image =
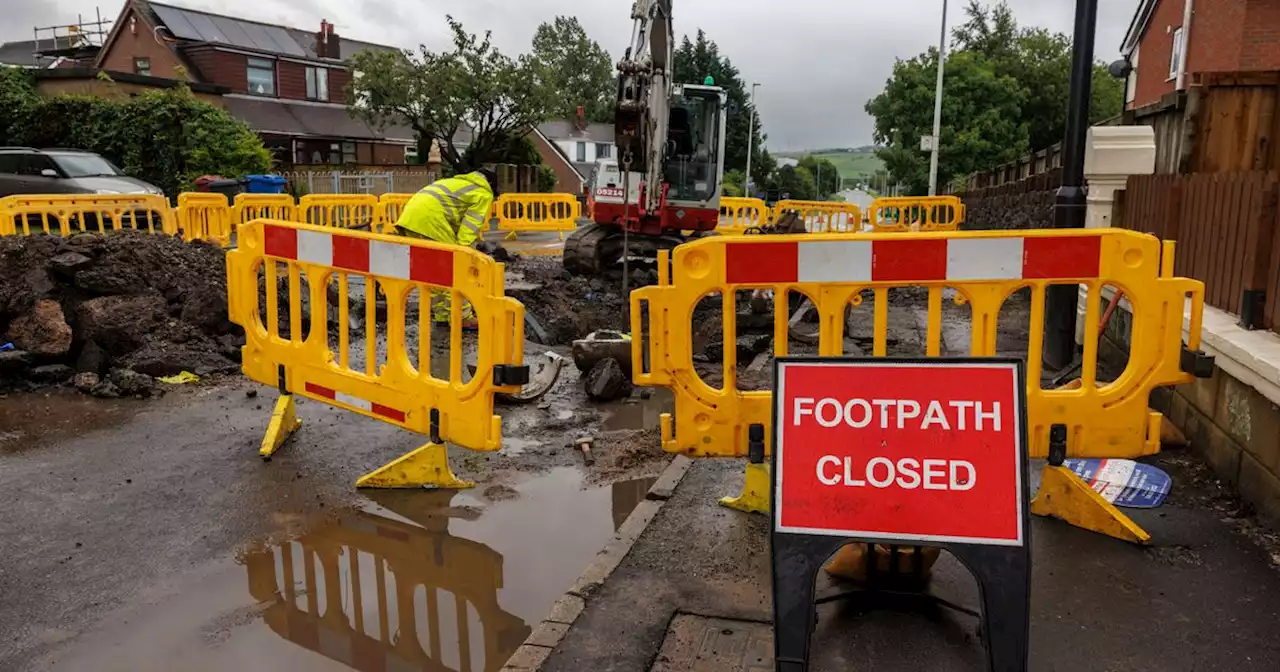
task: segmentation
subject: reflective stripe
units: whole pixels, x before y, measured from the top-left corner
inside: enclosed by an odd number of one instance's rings
[[[462,196],[479,188],[478,185],[470,184],[455,191],[440,183],[434,183],[423,189],[423,192],[431,196],[444,206],[447,214],[452,217],[456,217],[463,209]]]

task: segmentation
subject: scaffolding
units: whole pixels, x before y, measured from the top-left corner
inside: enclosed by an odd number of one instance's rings
[[[62,61],[82,61],[95,58],[105,43],[113,22],[111,18],[103,18],[99,8],[95,7],[94,14],[87,19],[83,14],[78,14],[76,23],[33,28],[33,65],[37,67],[51,67]]]

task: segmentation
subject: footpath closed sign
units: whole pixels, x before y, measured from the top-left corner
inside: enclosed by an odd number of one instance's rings
[[[777,362],[774,431],[774,528],[777,533],[821,535],[930,544],[953,543],[1005,546],[1023,546],[1026,509],[1024,475],[1025,454],[1023,393],[1018,363],[1012,361],[795,359]]]

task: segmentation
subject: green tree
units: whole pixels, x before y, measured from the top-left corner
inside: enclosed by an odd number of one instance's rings
[[[758,154],[753,159],[751,167],[752,175],[752,182],[757,190],[762,190],[769,184],[772,177],[777,168],[777,160],[764,148],[760,148]]]
[[[796,166],[784,166],[776,170],[768,188],[778,190],[780,199],[784,198],[796,200],[812,200],[816,198],[815,184],[813,175],[804,167]]]
[[[28,79],[0,73],[0,101],[25,101],[16,109],[12,107],[4,122],[8,124],[0,144],[73,147],[98,153],[119,166],[127,174],[155,185],[171,196],[190,189],[195,178],[209,173],[235,178],[271,170],[270,154],[248,126],[222,109],[195,98],[187,87],[148,91],[120,101],[80,95],[39,96]]]
[[[559,106],[558,112],[566,118],[575,117],[578,106],[582,106],[588,121],[612,124],[614,102],[616,95],[616,77],[611,59],[607,51],[597,42],[590,39],[576,17],[557,16],[552,23],[542,23],[536,30],[532,44],[532,57],[547,86],[553,93]]]
[[[752,119],[754,118],[753,163],[753,174],[758,174],[755,168],[763,150],[763,143],[767,136],[762,133],[759,116],[749,100],[749,90],[742,80],[738,70],[727,57],[721,55],[715,42],[708,39],[702,30],[698,30],[694,40],[684,37],[674,53],[674,78],[677,83],[702,84],[709,75],[718,86],[726,90],[728,106],[726,123],[725,170],[745,170],[747,161],[748,137],[752,131]]]
[[[953,35],[957,50],[977,52],[986,57],[996,75],[1014,77],[1024,91],[1023,118],[1028,124],[1029,143],[1032,150],[1044,149],[1063,140],[1066,126],[1066,103],[1069,97],[1072,42],[1068,35],[1039,28],[1020,28],[1005,1],[988,7],[977,0],[970,0],[965,10],[967,21],[954,30]],[[1090,123],[1097,123],[1123,111],[1124,81],[1111,77],[1104,62],[1098,61],[1093,66]]]
[[[946,86],[944,90],[941,147],[939,155],[939,184],[945,183],[955,176],[983,170],[1015,158],[1028,150],[1027,123],[1021,110],[1027,94],[1012,77],[996,75],[986,58],[978,53],[961,50],[948,58],[945,67]],[[928,185],[928,156],[919,150],[919,138],[932,132],[934,91],[938,53],[935,48],[907,61],[898,60],[884,91],[866,105],[866,109],[875,119],[875,139],[882,148],[876,151],[895,181],[902,181],[913,194],[927,193]]]
[[[822,159],[809,155],[799,160],[799,166],[805,169],[814,177],[815,185],[815,192],[818,199],[824,199],[840,191],[840,177],[838,169],[830,160]]]
[[[452,16],[446,17],[453,34],[453,49],[434,53],[421,45],[418,53],[361,51],[349,60],[355,75],[345,91],[350,114],[381,128],[395,123],[410,126],[418,135],[419,145],[429,147],[432,139],[439,141],[443,161],[458,170],[467,170],[502,159],[523,130],[554,117],[560,104],[540,73],[540,68],[531,56],[507,57],[493,46],[488,32],[481,38],[466,31]],[[466,130],[472,135],[465,149],[457,145],[457,133]]]

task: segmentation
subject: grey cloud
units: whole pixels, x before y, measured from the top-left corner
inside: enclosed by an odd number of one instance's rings
[[[742,72],[746,81],[760,82],[757,101],[772,150],[867,144],[874,124],[862,106],[882,88],[896,58],[908,58],[937,43],[942,0],[675,0],[674,10],[677,33],[693,34],[700,26]],[[591,36],[617,57],[631,39],[630,0],[420,0],[407,2],[391,0],[167,0],[174,4],[306,28],[326,18],[335,24],[340,35],[414,49],[421,42],[434,49],[447,46],[449,35],[443,16],[451,13],[472,31],[492,30],[495,44],[509,54],[525,51],[538,24],[558,14],[577,16]],[[18,0],[17,16],[9,9],[2,39],[29,39],[28,25],[67,21],[77,11],[93,11],[94,0]],[[1138,0],[1100,0],[1096,53],[1099,59],[1114,60]],[[1008,0],[1020,23],[1071,33],[1075,3],[1071,0]],[[950,0],[950,24],[961,20],[964,0]],[[117,13],[120,3],[100,3],[104,12]]]

